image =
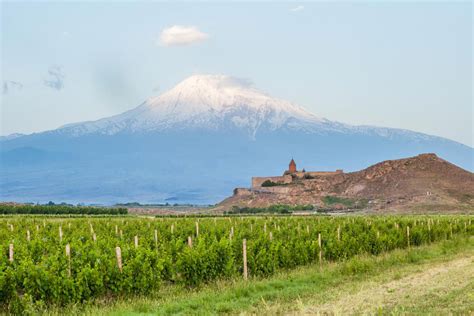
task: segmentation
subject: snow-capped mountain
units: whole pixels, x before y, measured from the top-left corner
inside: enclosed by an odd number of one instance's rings
[[[55,132],[78,136],[97,133],[97,134],[112,135],[122,133],[138,133],[192,130],[206,130],[211,131],[238,130],[245,133],[253,139],[258,132],[270,132],[280,129],[299,131],[314,134],[324,134],[328,132],[375,134],[391,138],[401,134],[409,134],[413,138],[422,139],[431,138],[429,135],[398,129],[381,128],[370,126],[353,126],[318,117],[304,108],[290,102],[270,96],[258,90],[251,84],[244,80],[224,75],[193,75],[160,96],[150,98],[137,107],[121,114],[95,121],[70,124],[62,127]]]
[[[150,98],[136,108],[118,115],[92,122],[81,123],[64,126],[60,131],[78,136],[91,133],[97,133],[111,135],[123,132],[134,133],[156,131],[194,129],[216,130],[234,128],[245,131],[250,135],[254,136],[259,129],[274,130],[286,126],[294,128],[307,128],[314,124],[322,125],[330,121],[317,117],[303,108],[290,102],[272,97],[256,89],[247,82],[226,75],[193,75],[160,96]],[[295,120],[299,122],[299,126],[294,125]]]
[[[223,75],[195,75],[186,79],[167,92],[148,99],[136,108],[118,115],[94,121],[66,125],[56,130],[18,137],[1,139],[0,200],[88,202],[126,202],[136,200],[143,202],[216,202],[237,186],[246,186],[251,176],[279,174],[285,169],[290,158],[294,157],[300,166],[315,170],[340,169],[353,170],[363,168],[378,161],[415,155],[424,152],[433,152],[467,169],[474,169],[473,148],[446,139],[406,130],[366,126],[353,126],[318,117],[305,109],[290,102],[272,97],[258,90],[246,81]]]

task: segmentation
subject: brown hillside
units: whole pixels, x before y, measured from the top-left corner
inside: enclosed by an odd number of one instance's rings
[[[299,179],[289,184],[271,188],[245,189],[236,189],[233,196],[220,203],[217,209],[224,210],[229,209],[233,206],[265,207],[274,204],[312,204],[322,208],[349,208],[352,206],[333,204],[328,206],[324,198],[328,196],[333,196],[348,199],[354,201],[365,201],[367,208],[376,209],[394,208],[403,209],[443,209],[450,210],[455,209],[470,210],[474,209],[474,174],[456,166],[438,157],[434,154],[422,154],[415,157],[396,160],[390,160],[379,163],[360,171],[317,177],[310,179]]]

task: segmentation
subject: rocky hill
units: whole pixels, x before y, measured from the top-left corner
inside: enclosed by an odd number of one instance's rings
[[[312,204],[319,208],[327,210],[352,209],[356,208],[378,210],[382,209],[430,211],[444,210],[448,211],[453,210],[470,211],[474,210],[474,174],[444,160],[433,154],[422,154],[410,158],[384,161],[357,172],[335,174],[305,179],[296,179],[292,183],[270,187],[234,190],[234,195],[219,204],[218,209],[223,210],[230,209],[234,206],[245,207],[265,207],[276,204],[286,204],[295,205]]]

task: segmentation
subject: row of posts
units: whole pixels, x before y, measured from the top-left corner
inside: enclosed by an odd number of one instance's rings
[[[242,242],[243,264],[243,275],[244,281],[248,279],[247,254],[247,242],[244,238]],[[121,249],[118,245],[115,249],[116,255],[117,265],[120,272],[124,271],[123,270]],[[68,275],[71,276],[71,248],[69,242],[65,247],[65,253],[68,260]],[[321,235],[319,232],[318,236],[319,254],[319,259],[320,267],[322,264],[322,244]],[[11,243],[9,246],[9,261],[13,263],[14,257],[14,245]],[[188,246],[192,249],[192,239],[190,235],[188,238]],[[134,241],[135,247],[138,247],[138,236],[134,236]],[[155,243],[157,246],[157,232],[155,229]],[[270,238],[272,236],[270,231]]]
[[[246,281],[248,279],[247,256],[247,250],[246,239],[243,239],[243,277]],[[123,271],[122,263],[121,248],[116,246],[116,253],[117,265],[121,273]],[[70,246],[68,243],[65,248],[66,256],[68,259],[68,275],[71,276],[71,263]],[[322,244],[321,233],[318,233],[318,238],[319,254],[318,254],[320,266],[322,266]],[[13,263],[14,257],[14,248],[13,244],[9,244],[9,261]],[[407,244],[408,248],[410,249],[410,227],[406,226]],[[154,236],[155,246],[158,247],[158,233],[156,229],[154,231]],[[95,242],[97,239],[92,224],[90,224],[91,233]],[[337,232],[337,238],[340,242],[341,227],[338,225]],[[199,223],[195,222],[196,230],[196,237],[199,237]],[[189,247],[192,248],[192,237],[188,236],[187,242]],[[138,236],[134,235],[134,244],[137,249],[138,246]],[[63,234],[61,225],[59,227],[59,236],[61,242]],[[231,227],[229,238],[232,239],[234,235],[234,228]],[[431,229],[431,223],[429,218],[427,223],[429,232]],[[30,241],[30,231],[27,229],[27,240]],[[272,232],[269,232],[269,239],[272,240],[273,238]],[[264,223],[264,231],[266,234],[267,227],[266,223]],[[174,233],[174,223],[171,226],[171,232]],[[115,225],[115,233],[119,232],[117,225]],[[10,224],[10,230],[13,231],[13,224]],[[465,230],[467,230],[467,224],[464,222]],[[395,223],[397,230],[399,227],[398,223]],[[309,232],[309,226],[306,227],[308,234]],[[377,232],[377,236],[379,239],[379,232]],[[452,236],[452,225],[451,228],[451,238]],[[122,234],[122,230],[120,230],[121,236]]]

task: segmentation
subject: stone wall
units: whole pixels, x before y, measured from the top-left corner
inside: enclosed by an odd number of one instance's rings
[[[290,189],[289,187],[285,186],[276,186],[272,187],[262,187],[252,190],[255,192],[262,193],[266,193],[285,194],[289,194],[291,190]]]
[[[292,178],[291,175],[284,175],[284,176],[264,177],[252,177],[252,188],[260,188],[263,182],[269,180],[276,183],[288,184],[292,182]]]
[[[313,177],[329,176],[334,175],[340,174],[344,173],[342,169],[339,169],[335,171],[316,171],[302,172],[300,171],[295,173],[296,177],[300,178],[304,178],[305,175]]]
[[[233,192],[234,196],[244,196],[251,195],[252,193],[250,189],[244,188],[235,188]]]

